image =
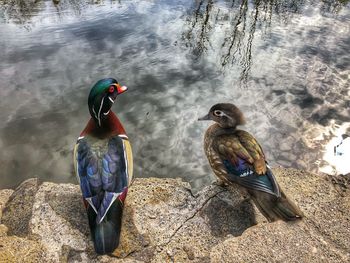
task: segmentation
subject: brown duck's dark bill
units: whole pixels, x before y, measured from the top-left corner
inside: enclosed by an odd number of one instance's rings
[[[209,120],[211,120],[210,116],[209,115],[209,114],[206,115],[200,118],[198,118],[198,121]]]

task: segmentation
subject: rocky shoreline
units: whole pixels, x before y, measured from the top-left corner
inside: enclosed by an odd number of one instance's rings
[[[275,168],[274,172],[283,189],[300,207],[306,216],[301,222],[293,223],[276,222],[269,224],[250,202],[230,189],[214,185],[207,186],[194,196],[189,184],[176,179],[139,178],[135,180],[128,194],[123,221],[121,244],[113,257],[95,255],[90,239],[88,227],[79,187],[72,184],[39,183],[37,179],[30,179],[24,182],[15,190],[0,190],[0,262],[186,262],[350,262],[350,206],[349,181],[325,175],[317,175],[293,169]]]

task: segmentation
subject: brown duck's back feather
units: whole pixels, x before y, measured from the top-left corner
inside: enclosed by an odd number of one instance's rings
[[[223,157],[229,158],[233,163],[238,164],[238,158],[244,159],[245,161],[253,166],[255,171],[259,174],[266,174],[266,167],[265,156],[263,151],[260,145],[257,141],[251,134],[247,132],[242,130],[230,129],[223,129],[218,125],[214,123],[207,131],[205,137],[205,152],[210,146],[218,153]]]
[[[243,130],[236,130],[235,135],[243,146],[244,147],[245,147],[255,160],[262,159],[260,158],[265,158],[264,152],[263,152],[262,148],[255,138],[249,133]]]
[[[222,181],[232,185],[236,185],[240,188],[244,188],[243,191],[247,191],[258,208],[265,217],[271,222],[281,219],[285,221],[297,220],[303,217],[303,214],[297,206],[290,200],[286,196],[277,183],[271,171],[266,165],[265,156],[261,147],[255,138],[247,132],[242,130],[228,129],[222,129],[219,125],[215,124],[208,128],[204,141],[204,149],[210,164],[216,176]],[[252,170],[257,178],[263,178],[259,176],[267,176],[271,182],[275,189],[273,194],[260,190],[256,190],[259,184],[255,178],[255,183],[246,177],[239,179],[239,177],[228,172],[228,167],[224,164],[224,160],[229,161],[233,166],[238,165],[240,159],[245,160],[247,167]]]

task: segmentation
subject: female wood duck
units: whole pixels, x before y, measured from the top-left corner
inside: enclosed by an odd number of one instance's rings
[[[133,164],[131,147],[124,129],[116,115],[110,110],[117,96],[127,90],[127,87],[120,85],[114,78],[109,78],[100,80],[94,85],[89,94],[88,103],[91,118],[85,128],[81,133],[74,148],[74,162],[75,170],[81,189],[88,217],[90,229],[96,252],[100,254],[105,254],[112,253],[119,245],[123,207],[127,192],[132,180]]]
[[[271,222],[281,219],[285,221],[289,221],[302,218],[303,214],[297,206],[288,199],[279,186],[272,172],[265,161],[265,156],[261,147],[257,141],[252,135],[245,131],[236,129],[237,126],[246,123],[242,113],[235,105],[227,103],[221,103],[213,106],[207,115],[198,120],[214,120],[216,123],[209,127],[205,134],[204,145],[205,153],[214,172],[221,182],[227,184],[234,184],[244,193],[248,192],[250,196],[263,215]]]

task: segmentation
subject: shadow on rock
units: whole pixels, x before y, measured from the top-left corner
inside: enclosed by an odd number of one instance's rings
[[[54,192],[51,192],[46,195],[46,201],[57,214],[70,223],[73,228],[78,229],[81,233],[90,238],[90,234],[88,222],[86,213],[80,192],[76,192],[66,193],[63,195],[58,195]]]
[[[120,258],[124,258],[132,254],[136,259],[141,259],[147,263],[153,256],[154,251],[149,246],[148,250],[147,248],[150,244],[150,241],[148,237],[139,233],[134,222],[134,208],[130,205],[127,202],[123,212],[123,218],[121,234],[119,247],[114,251],[113,256]]]
[[[123,214],[123,221],[119,247],[115,251],[112,256],[119,258],[124,258],[132,254],[137,259],[141,259],[145,262],[153,256],[153,252],[151,248],[147,248],[150,242],[148,238],[138,232],[133,219],[134,215],[134,209],[126,203]],[[51,191],[46,197],[49,204],[56,213],[67,221],[74,228],[78,230],[85,235],[88,240],[91,240],[90,232],[86,213],[80,192],[74,192],[63,195],[58,195]],[[81,259],[81,251],[75,251],[69,247],[66,247],[65,251],[61,252],[66,260],[72,260]],[[98,259],[101,257],[96,254],[93,247],[93,243],[89,241],[89,245],[86,251],[90,259]]]
[[[201,212],[201,216],[205,218],[208,222],[212,235],[218,237],[224,237],[228,235],[236,236],[240,236],[245,230],[254,225],[256,225],[255,214],[253,205],[247,200],[243,200],[243,201],[234,206],[226,202],[218,197],[211,199]]]

